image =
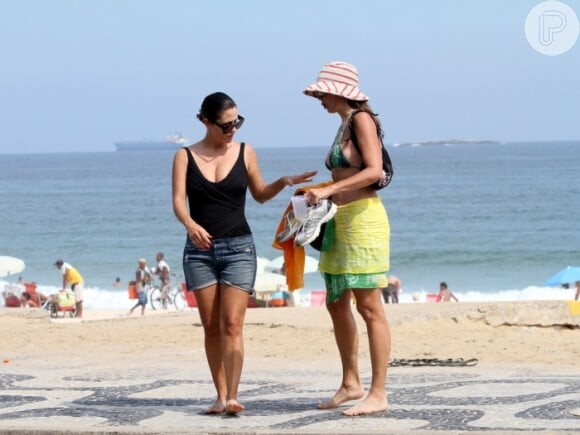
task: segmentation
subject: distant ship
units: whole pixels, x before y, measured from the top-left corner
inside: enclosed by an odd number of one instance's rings
[[[174,151],[191,143],[189,139],[185,137],[180,133],[177,133],[172,135],[167,136],[165,140],[157,141],[124,141],[115,143],[116,149],[118,151],[144,151],[163,150]]]

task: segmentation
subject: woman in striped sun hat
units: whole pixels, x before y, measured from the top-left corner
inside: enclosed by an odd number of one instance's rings
[[[390,333],[382,302],[380,289],[388,285],[390,227],[387,214],[382,202],[372,185],[382,177],[382,160],[381,127],[377,116],[370,108],[367,97],[358,87],[358,70],[351,64],[344,62],[332,62],[323,67],[316,81],[304,90],[305,94],[319,99],[325,110],[340,115],[341,123],[326,159],[326,166],[331,172],[333,183],[327,186],[310,190],[306,193],[308,204],[318,204],[329,197],[338,206],[332,226],[334,234],[329,236],[328,223],[324,237],[333,240],[327,250],[321,249],[319,267],[324,278],[327,292],[326,305],[333,323],[335,337],[341,359],[343,374],[341,385],[331,399],[319,405],[319,409],[335,408],[345,402],[364,398],[362,402],[342,412],[347,416],[370,414],[387,410],[388,406],[385,384],[391,344]],[[358,366],[358,334],[351,308],[353,297],[356,301],[356,308],[365,321],[369,339],[372,371],[371,387],[365,397]]]

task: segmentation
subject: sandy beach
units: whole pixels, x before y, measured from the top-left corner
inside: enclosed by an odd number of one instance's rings
[[[441,358],[477,358],[481,366],[551,366],[563,370],[576,368],[580,355],[579,337],[580,315],[572,315],[568,302],[560,301],[529,302],[421,304],[384,305],[392,333],[392,359]],[[71,364],[101,367],[116,366],[129,363],[133,366],[160,366],[168,359],[182,359],[183,364],[199,367],[206,364],[203,348],[203,332],[197,311],[171,312],[156,312],[149,309],[143,318],[136,313],[131,317],[126,317],[126,311],[108,311],[86,310],[84,319],[51,319],[45,310],[3,308],[0,312],[0,328],[1,358],[12,368],[34,366],[41,363],[46,367]],[[329,316],[324,307],[248,308],[245,324],[246,371],[287,367],[298,364],[338,368],[339,363]],[[368,348],[365,329],[360,317],[355,313],[359,325],[361,370],[368,367]]]
[[[0,396],[0,432],[50,434],[88,433],[95,434],[187,434],[208,433],[297,434],[409,433],[416,430],[452,433],[512,434],[526,432],[568,434],[580,429],[580,381],[578,374],[580,315],[571,314],[580,307],[563,301],[544,302],[415,304],[384,305],[392,329],[392,359],[478,359],[475,367],[390,367],[388,378],[389,412],[354,418],[343,417],[339,410],[317,411],[315,404],[331,396],[340,382],[340,366],[329,317],[324,307],[257,308],[247,310],[245,331],[246,359],[239,395],[247,410],[238,418],[204,416],[202,411],[215,397],[203,349],[203,333],[197,311],[173,312],[149,312],[127,318],[126,311],[85,310],[84,319],[51,319],[43,309],[0,309],[0,382],[3,392]],[[360,367],[364,386],[368,386],[370,373],[368,347],[363,326],[357,314],[360,334]]]

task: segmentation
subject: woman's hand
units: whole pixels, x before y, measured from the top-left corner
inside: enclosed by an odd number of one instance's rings
[[[212,236],[201,226],[197,224],[187,228],[188,236],[192,242],[197,248],[204,249],[210,249],[211,245]]]
[[[317,173],[317,171],[309,171],[298,175],[281,177],[285,185],[286,186],[292,186],[296,184],[299,184],[312,181],[312,179]]]
[[[308,205],[315,205],[319,204],[322,199],[328,198],[332,195],[332,191],[329,185],[328,187],[317,188],[311,189],[305,192],[305,195]]]

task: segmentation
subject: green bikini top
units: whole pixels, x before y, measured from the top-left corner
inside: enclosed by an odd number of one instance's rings
[[[337,168],[347,168],[351,167],[343,152],[342,153],[341,143],[336,142],[332,147],[330,152],[326,160],[325,164],[327,169],[331,170]]]
[[[342,149],[342,143],[343,135],[347,125],[349,125],[350,117],[340,128],[335,140],[327,157],[325,163],[326,168],[330,170],[338,168],[353,168],[345,156]]]

